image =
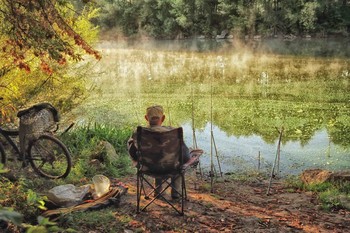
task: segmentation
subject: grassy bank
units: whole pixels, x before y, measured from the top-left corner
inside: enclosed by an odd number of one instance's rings
[[[291,176],[285,180],[286,187],[290,188],[294,191],[296,190],[300,190],[304,192],[311,192],[315,194],[317,198],[321,205],[321,208],[326,211],[336,211],[340,209],[345,209],[350,210],[350,182],[329,182],[310,184],[306,184],[301,181],[299,177]]]

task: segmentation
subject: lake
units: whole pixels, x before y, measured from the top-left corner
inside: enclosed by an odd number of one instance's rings
[[[263,41],[207,40],[120,42],[103,41],[99,45],[103,58],[100,62],[91,61],[91,78],[88,82],[92,95],[74,112],[80,116],[81,124],[93,121],[106,124],[135,127],[146,123],[143,117],[146,107],[153,104],[160,104],[164,106],[167,118],[165,124],[184,128],[186,142],[189,146],[202,148],[206,151],[201,160],[201,168],[209,169],[212,160],[217,170],[221,168],[223,172],[237,172],[260,169],[262,171],[269,171],[276,158],[279,133],[283,127],[280,151],[280,162],[279,166],[281,174],[296,174],[305,169],[314,167],[335,170],[350,169],[350,52],[347,40],[306,40],[286,41],[275,39]]]

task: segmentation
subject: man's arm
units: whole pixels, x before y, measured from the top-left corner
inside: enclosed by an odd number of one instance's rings
[[[137,161],[137,148],[135,144],[135,141],[133,137],[130,137],[130,138],[127,143],[127,146],[128,152],[131,157],[133,161]]]
[[[182,151],[184,163],[186,163],[190,158],[190,153],[189,149],[185,143],[183,143],[182,146]]]

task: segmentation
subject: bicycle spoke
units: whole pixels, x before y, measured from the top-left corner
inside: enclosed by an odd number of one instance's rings
[[[37,140],[32,143],[30,149],[30,161],[35,171],[42,175],[46,177],[53,178],[59,178],[67,176],[70,170],[71,164],[70,157],[68,151],[64,145],[57,139],[47,135],[43,135]]]

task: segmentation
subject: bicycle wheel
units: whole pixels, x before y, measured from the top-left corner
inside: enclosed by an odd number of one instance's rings
[[[64,178],[68,175],[71,169],[71,158],[68,150],[64,144],[56,138],[50,135],[41,135],[39,138],[31,142],[29,146],[29,161],[31,165],[36,172],[42,176],[53,179]]]
[[[4,166],[6,162],[6,156],[5,151],[2,144],[1,143],[0,141],[0,151],[1,159],[0,161]]]

